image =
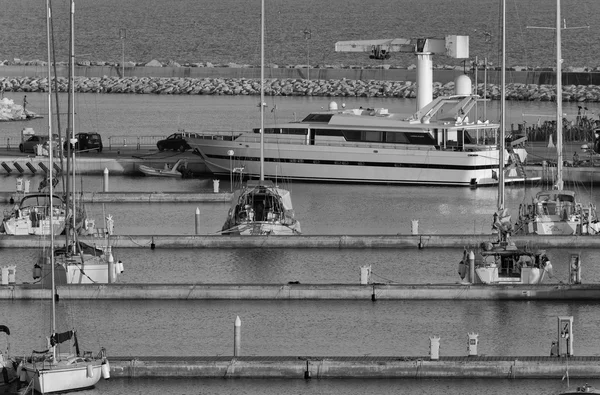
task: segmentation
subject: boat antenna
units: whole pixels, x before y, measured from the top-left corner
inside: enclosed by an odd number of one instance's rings
[[[260,182],[264,181],[264,19],[265,9],[264,0],[261,0],[261,53],[260,94],[260,122],[261,126],[260,141]]]
[[[504,209],[505,202],[504,191],[504,161],[505,139],[505,115],[506,111],[505,106],[505,88],[506,52],[506,0],[502,0],[502,22],[501,45],[502,56],[501,57],[501,100],[500,129],[499,162],[498,187],[498,210],[500,211]]]
[[[562,115],[562,66],[561,33],[562,30],[573,29],[590,28],[588,24],[587,26],[571,27],[561,26],[560,0],[556,0],[556,27],[545,27],[527,26],[527,28],[543,29],[552,30],[556,30],[556,132],[557,165],[557,177],[554,189],[562,190],[564,186],[564,183],[562,175],[563,163],[563,150]]]

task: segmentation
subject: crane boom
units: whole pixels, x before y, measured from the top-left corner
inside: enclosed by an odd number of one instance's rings
[[[431,56],[434,54],[443,55],[454,58],[460,59],[469,57],[469,36],[449,35],[442,39],[436,38],[417,38],[407,39],[403,38],[370,40],[340,41],[335,43],[335,52],[369,52],[371,59],[385,60],[390,58],[390,53],[394,52],[411,53],[417,55],[417,110],[421,109],[432,101],[432,89],[433,81]]]

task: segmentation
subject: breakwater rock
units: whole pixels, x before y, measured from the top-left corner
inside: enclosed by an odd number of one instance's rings
[[[252,78],[192,78],[170,77],[75,77],[75,92],[139,94],[188,95],[260,95],[260,80]],[[313,80],[297,78],[265,79],[265,94],[272,96],[320,96],[343,97],[383,97],[416,98],[416,84],[411,81],[361,80],[342,79],[338,80]],[[555,85],[511,83],[506,86],[507,100],[533,101],[552,101],[555,97]],[[1,77],[0,85],[5,92],[46,92],[48,88],[48,79],[44,77]],[[600,102],[600,85],[564,85],[562,95],[564,101],[587,102]],[[477,88],[478,94],[494,100],[500,99],[500,86],[496,84],[486,84],[480,83]],[[454,82],[441,83],[437,82],[433,86],[433,96],[454,94]],[[68,78],[58,76],[57,80],[59,92],[68,92]]]

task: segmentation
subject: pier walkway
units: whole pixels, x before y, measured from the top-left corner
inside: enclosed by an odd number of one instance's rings
[[[303,248],[344,249],[413,249],[436,248],[458,248],[479,246],[483,242],[497,241],[497,236],[490,234],[477,234],[447,235],[433,234],[411,235],[406,234],[372,235],[308,235],[286,236],[243,236],[221,235],[111,235],[110,240],[113,248],[178,248],[237,249],[260,248]],[[577,236],[543,235],[521,235],[510,238],[518,245],[527,245],[531,248],[600,248],[600,237],[591,235]],[[41,236],[26,236],[0,235],[0,248],[47,248],[50,240]],[[87,244],[96,244],[104,238],[98,237],[84,236],[79,239]]]
[[[550,357],[528,356],[440,356],[438,360],[433,360],[428,356],[237,356],[159,357],[109,357],[111,376],[123,378],[193,377],[198,378],[273,378],[300,379],[313,378],[317,379],[362,378],[386,379],[393,378],[421,379],[444,378],[466,379],[483,378],[506,379],[548,379],[561,380],[567,372],[570,379],[597,379],[600,375],[600,357],[592,356]]]
[[[173,284],[129,284],[125,283],[99,284],[59,285],[56,292],[61,299],[80,300],[354,300],[358,301],[397,300],[580,300],[588,301],[600,299],[600,284],[563,284],[507,285],[497,284],[493,285],[464,283],[446,284],[385,284],[381,283],[359,284],[301,284],[296,282],[284,284],[211,284],[207,283]],[[9,284],[0,286],[0,300],[50,300],[52,292],[38,284]]]

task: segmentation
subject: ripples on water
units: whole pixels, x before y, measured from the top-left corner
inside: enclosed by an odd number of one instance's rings
[[[498,65],[498,39],[500,35],[500,0],[465,0],[450,2],[431,0],[411,0],[398,3],[392,0],[371,0],[367,6],[360,0],[336,0],[324,2],[316,0],[266,0],[266,61],[280,65],[309,63],[313,65],[365,64],[380,65],[380,61],[369,60],[366,53],[339,54],[334,51],[334,42],[345,40],[427,37],[442,37],[453,34],[469,35],[471,57],[487,58]],[[166,0],[107,1],[78,0],[76,8],[76,54],[85,54],[86,59],[119,62],[123,57],[119,29],[126,28],[125,61],[148,62],[153,59],[164,61],[260,64],[260,1],[242,2],[234,0],[224,0],[217,3],[205,0]],[[554,27],[556,18],[554,1],[530,0],[526,2],[507,2],[507,31],[508,65],[554,66],[553,34],[547,30],[527,29],[527,26]],[[0,36],[12,38],[0,42],[0,59],[46,59],[44,6],[35,0],[0,0]],[[596,66],[598,26],[590,22],[590,29],[570,31],[562,36],[565,66]],[[594,0],[562,0],[562,12],[568,26],[581,26],[600,10],[600,4]],[[67,61],[69,29],[68,16],[69,0],[52,1],[57,39],[55,45],[59,60]],[[415,64],[414,55],[395,55],[386,63],[405,65]],[[452,59],[437,57],[434,63],[451,64]],[[312,35],[307,41],[303,32],[310,28]]]
[[[442,336],[442,355],[465,355],[467,332],[480,333],[480,353],[490,355],[547,355],[558,315],[573,315],[575,320],[576,355],[600,355],[597,339],[600,312],[595,303],[538,301],[526,302],[450,301],[183,301],[79,301],[61,304],[61,321],[78,329],[86,350],[107,346],[111,355],[227,355],[231,353],[231,328],[237,314],[243,321],[243,352],[247,355],[427,355],[430,335]],[[285,283],[292,280],[304,283],[358,283],[361,265],[372,264],[375,281],[406,283],[452,283],[458,281],[457,264],[463,252],[459,249],[390,250],[238,249],[195,249],[177,250],[161,249],[160,244],[156,250],[115,248],[116,258],[125,262],[124,283]],[[306,234],[409,234],[412,219],[418,219],[420,233],[489,233],[497,196],[494,188],[432,188],[295,183],[291,185],[295,210]],[[478,393],[485,384],[486,393],[553,393],[565,383],[548,381],[346,380],[281,381],[277,380],[113,380],[88,393],[222,393],[235,391],[243,394],[312,392],[321,393]],[[112,136],[124,133],[119,127],[133,134],[167,134],[179,126],[212,129],[219,126],[233,107],[231,121],[240,129],[248,129],[244,113],[254,100],[246,98],[161,98],[138,96],[80,95],[86,103],[79,117],[95,127],[108,127]],[[117,234],[193,234],[195,207],[201,208],[201,233],[210,234],[221,228],[228,204],[151,204],[88,204],[88,211],[99,223],[104,214],[114,215]],[[38,311],[48,312],[47,301],[1,301],[2,318],[11,327],[11,350],[20,355],[46,343],[40,334]],[[140,177],[111,177],[111,191],[197,191],[199,180],[150,180]],[[570,253],[582,252],[584,282],[597,282],[600,274],[598,250],[550,250],[556,276],[550,282],[566,281],[567,262]],[[2,265],[17,265],[17,282],[31,281],[31,265],[39,251],[32,249],[10,249],[1,251]],[[519,203],[530,200],[537,188],[507,187],[507,206],[514,212]],[[327,99],[281,99],[296,111],[327,103]],[[101,191],[101,177],[87,175],[76,182],[87,191]],[[15,190],[15,176],[0,178],[0,191]],[[204,123],[192,109],[203,103],[202,113],[215,115]],[[7,133],[17,135],[23,123],[6,125]],[[401,103],[410,108],[412,101],[384,101],[386,107]],[[43,109],[43,96],[30,95],[39,105]],[[41,122],[35,130],[45,130]],[[220,184],[227,191],[227,180]],[[30,185],[39,184],[39,176]]]

